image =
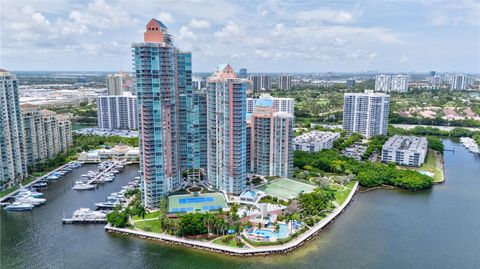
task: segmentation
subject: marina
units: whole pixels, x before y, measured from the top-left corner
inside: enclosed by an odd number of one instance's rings
[[[478,145],[475,140],[469,137],[462,137],[461,136],[460,141],[465,148],[469,151],[475,154],[480,154],[480,149]]]

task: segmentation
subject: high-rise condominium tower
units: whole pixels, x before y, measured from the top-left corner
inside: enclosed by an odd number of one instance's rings
[[[233,69],[229,64],[218,66],[214,73],[209,79],[207,85],[207,124],[208,154],[208,168],[207,175],[209,184],[219,189],[228,193],[239,194],[246,189],[246,90],[248,85],[246,80],[237,78]]]
[[[251,121],[250,158],[251,163],[250,165],[252,172],[258,175],[270,176],[291,177],[293,173],[293,129],[294,123],[292,114],[285,112],[278,112],[274,109],[272,100],[263,99],[258,101],[255,106],[251,117]]]
[[[389,111],[389,95],[381,93],[374,93],[370,91],[366,91],[365,93],[344,93],[343,129],[349,132],[356,132],[361,134],[366,137],[369,137],[377,135],[383,135],[387,134],[387,127]]]
[[[157,207],[160,199],[180,187],[181,175],[181,165],[180,160],[186,159],[187,145],[181,143],[189,140],[184,138],[187,134],[187,125],[178,121],[186,121],[187,116],[185,107],[190,103],[187,92],[191,91],[191,53],[181,52],[173,46],[172,38],[168,33],[167,28],[162,22],[152,19],[146,26],[146,31],[144,35],[144,42],[132,44],[133,49],[136,83],[136,89],[138,102],[140,147],[141,187],[144,206],[151,208]]]
[[[7,186],[19,183],[27,176],[27,162],[26,157],[23,126],[19,101],[19,91],[16,76],[0,68],[0,180],[5,181]]]
[[[124,84],[125,76],[122,74],[110,74],[106,76],[107,95],[123,95],[124,89]]]
[[[281,75],[279,78],[278,88],[281,90],[291,90],[292,81],[292,77],[289,75]]]

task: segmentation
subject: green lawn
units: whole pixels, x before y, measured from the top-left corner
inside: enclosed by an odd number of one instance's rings
[[[2,191],[0,191],[0,198],[18,189],[20,187],[16,186],[12,186],[14,187],[11,187]]]
[[[136,221],[135,220],[134,227],[145,231],[151,232],[160,233],[162,232],[161,225],[160,221],[156,219],[152,220],[150,220],[142,221],[144,220]]]
[[[243,241],[240,246],[238,246],[235,238],[232,238],[225,242],[222,241],[223,236],[218,238],[211,242],[219,245],[231,246],[230,247],[242,248],[244,244],[243,245]]]
[[[158,210],[156,211],[154,211],[147,214],[145,214],[145,219],[158,218],[158,217],[160,213],[160,211]],[[131,218],[134,220],[142,220],[142,218],[136,215]]]
[[[338,205],[342,205],[344,203],[348,196],[351,192],[355,184],[355,181],[352,181],[345,185],[346,189],[341,191],[336,191],[335,196],[335,200]]]
[[[284,178],[274,180],[266,184],[256,188],[256,189],[264,192],[268,195],[286,200],[297,197],[299,193],[303,191],[303,192],[307,193],[312,192],[317,187],[312,185],[293,180]]]
[[[437,168],[436,162],[437,164],[437,158],[443,158],[442,154],[432,150],[428,150],[428,153],[424,164],[423,164],[419,167],[402,167],[402,168],[419,171],[426,171],[430,172],[434,174],[433,178],[435,183],[443,182],[444,178],[443,172],[443,168],[441,166]]]

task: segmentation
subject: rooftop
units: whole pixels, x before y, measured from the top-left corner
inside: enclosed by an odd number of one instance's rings
[[[407,136],[406,136],[395,135],[389,139],[383,146],[385,148],[393,149],[408,150],[415,151],[422,150],[426,150],[428,145],[427,139],[425,137]]]

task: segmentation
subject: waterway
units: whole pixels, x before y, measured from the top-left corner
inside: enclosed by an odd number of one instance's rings
[[[264,257],[232,257],[173,246],[136,238],[106,233],[101,225],[62,225],[60,219],[65,211],[67,215],[79,207],[93,207],[94,201],[101,201],[111,192],[117,190],[133,176],[138,168],[133,166],[127,167],[115,182],[102,186],[94,191],[77,192],[70,190],[76,178],[90,168],[83,166],[50,187],[46,192],[47,204],[28,213],[10,212],[1,211],[0,268],[230,268],[442,268],[480,268],[480,160],[464,149],[462,145],[446,140],[445,147],[456,152],[445,152],[445,168],[446,182],[426,192],[414,193],[397,190],[378,190],[357,194],[349,207],[330,225],[314,239],[301,248],[289,254]]]

